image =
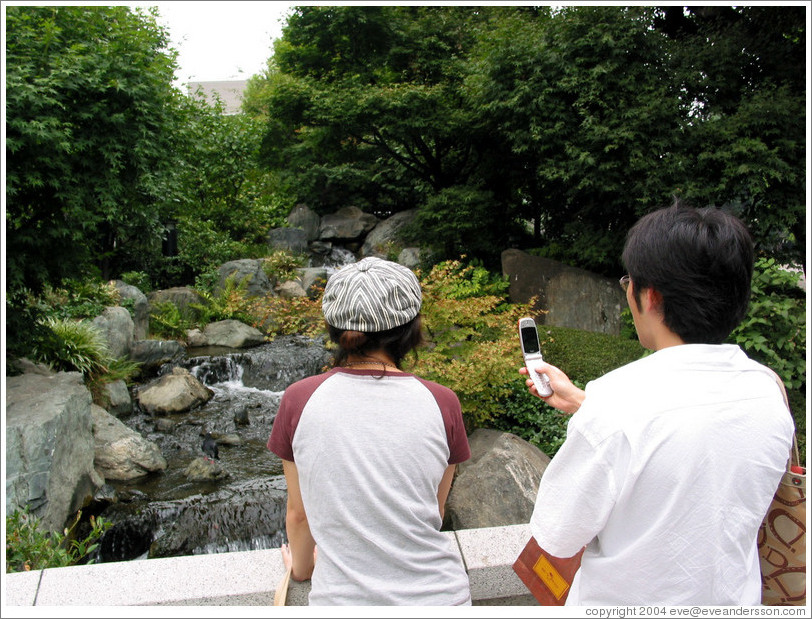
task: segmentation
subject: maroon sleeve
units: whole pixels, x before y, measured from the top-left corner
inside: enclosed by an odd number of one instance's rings
[[[471,455],[469,443],[463,421],[460,402],[457,396],[451,389],[428,380],[418,378],[430,391],[434,397],[441,411],[446,431],[450,453],[448,464],[457,464],[469,459]]]
[[[306,378],[291,385],[284,391],[277,414],[273,422],[271,433],[267,443],[267,448],[282,459],[293,462],[294,458],[292,443],[298,423],[305,406],[313,393],[333,372],[323,374]]]

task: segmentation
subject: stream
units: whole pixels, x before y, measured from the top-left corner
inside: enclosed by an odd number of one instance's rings
[[[300,336],[284,336],[252,349],[190,349],[185,359],[162,368],[161,373],[170,372],[174,364],[184,367],[215,392],[214,397],[206,404],[194,410],[174,415],[154,417],[137,409],[121,421],[158,445],[168,465],[165,471],[126,482],[108,482],[106,489],[109,500],[100,499],[92,511],[113,523],[100,542],[96,562],[104,562],[271,548],[278,548],[284,540],[286,497],[286,487],[280,459],[267,449],[266,445],[282,394],[287,386],[298,380],[321,372],[331,359],[322,339],[312,339]],[[206,431],[218,439],[220,463],[226,475],[213,481],[190,481],[183,472],[189,463],[203,456],[201,445]]]

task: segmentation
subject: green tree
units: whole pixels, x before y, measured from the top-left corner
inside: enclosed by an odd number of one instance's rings
[[[681,178],[680,191],[692,202],[731,207],[749,223],[760,250],[784,262],[805,264],[806,232],[806,61],[806,7],[765,5],[737,7],[693,7],[686,12],[680,7],[662,8],[655,22],[670,39],[668,62],[683,93]]]
[[[679,127],[678,96],[663,62],[665,37],[651,28],[650,10],[638,7],[581,7],[534,14],[524,12],[508,15],[483,37],[468,79],[476,101],[510,151],[508,171],[521,201],[521,216],[534,222],[534,243],[544,245],[548,255],[597,271],[614,272],[626,230],[643,212],[666,201],[672,189],[672,156]]]
[[[268,120],[265,162],[295,179],[296,199],[323,213],[349,202],[383,217],[406,208],[421,208],[421,241],[438,244],[446,254],[476,253],[481,249],[492,255],[492,247],[505,240],[512,218],[495,216],[511,204],[499,186],[486,187],[485,179],[499,176],[490,164],[496,151],[486,145],[492,139],[466,102],[464,75],[466,57],[494,13],[510,9],[490,7],[299,7],[288,21],[263,85],[255,84],[253,92],[265,101],[248,100],[249,109],[262,110]],[[426,227],[428,221],[470,221],[471,208],[488,215],[483,226]],[[464,205],[455,201],[464,195]]]
[[[171,200],[165,180],[173,166],[172,137],[177,131],[175,99],[179,93],[171,87],[176,55],[167,48],[167,33],[156,24],[154,14],[131,11],[128,7],[44,6],[9,6],[6,12],[6,150],[7,306],[11,349],[18,336],[28,329],[23,309],[23,290],[39,291],[47,283],[57,284],[64,278],[95,269],[108,277],[127,256],[161,247],[163,204]]]
[[[179,285],[193,281],[195,276],[229,260],[264,252],[268,229],[283,224],[285,215],[293,205],[283,202],[283,194],[277,191],[276,175],[260,167],[258,157],[264,133],[264,122],[243,113],[225,115],[221,102],[208,103],[200,92],[181,99],[179,110],[183,119],[183,130],[176,138],[176,151],[179,155],[179,162],[172,174],[179,193],[167,211],[177,230],[177,256],[160,258],[162,268],[154,265],[150,270],[156,274],[162,285]]]

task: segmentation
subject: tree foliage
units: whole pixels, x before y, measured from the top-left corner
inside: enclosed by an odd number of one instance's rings
[[[12,6],[7,9],[6,65],[7,159],[6,166],[8,286],[39,290],[45,282],[55,282],[95,265],[108,273],[120,254],[161,243],[161,205],[165,201],[163,177],[171,168],[171,139],[177,128],[171,83],[175,64],[174,55],[166,50],[167,34],[155,22],[152,14],[135,14],[125,7]]]
[[[6,273],[9,347],[11,351],[36,322],[36,316],[25,308],[26,291],[39,292],[47,284],[57,285],[64,279],[95,271],[107,277],[126,256],[161,248],[163,205],[168,200],[166,179],[173,165],[172,136],[177,133],[173,88],[174,54],[167,50],[167,34],[156,25],[153,14],[134,13],[124,7],[46,6],[11,6],[6,9]]]
[[[496,6],[472,7],[333,6],[297,8],[288,22],[266,75],[255,80],[248,106],[267,120],[263,160],[282,175],[295,198],[324,213],[348,202],[380,215],[418,207],[419,240],[449,259],[467,252],[496,266],[500,251],[510,245],[536,248],[541,253],[603,273],[616,274],[625,231],[640,215],[669,203],[675,194],[698,206],[710,204],[734,210],[750,224],[760,250],[798,264],[804,261],[804,68],[805,24],[803,7],[661,7],[572,6],[564,8]]]

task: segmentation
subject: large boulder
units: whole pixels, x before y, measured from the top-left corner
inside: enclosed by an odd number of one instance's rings
[[[117,359],[128,357],[134,340],[134,323],[128,310],[120,306],[111,306],[105,308],[101,314],[93,319],[92,323],[103,335],[112,356]]]
[[[93,430],[95,449],[95,467],[106,480],[129,480],[144,476],[149,473],[167,469],[167,464],[158,446],[127,426],[100,407],[93,405],[91,409],[93,421]]]
[[[455,530],[522,524],[529,522],[534,506],[541,476],[551,460],[542,451],[528,442],[513,434],[489,429],[478,429],[469,436],[472,458],[460,464],[447,501],[445,511],[444,528]]]
[[[619,335],[622,327],[621,312],[626,306],[626,298],[617,281],[546,258],[531,255],[516,249],[507,249],[502,254],[502,271],[510,279],[509,295],[512,303],[527,303],[535,296],[537,300],[534,309],[537,323],[578,329],[587,331]]]
[[[188,286],[182,286],[152,291],[147,296],[151,310],[162,304],[171,303],[177,307],[181,315],[185,317],[192,317],[197,315],[198,311],[192,307],[194,304],[203,305],[207,303],[206,299],[197,291],[193,288]]]
[[[293,228],[298,228],[303,230],[307,241],[313,241],[319,239],[319,232],[320,216],[304,204],[298,204],[292,210],[287,219],[289,226]]]
[[[226,289],[227,280],[232,279],[235,285],[239,285],[245,282],[246,287],[245,291],[247,296],[260,297],[268,295],[273,296],[273,284],[263,270],[263,261],[258,259],[243,259],[226,262],[218,268],[218,282],[215,287],[216,292]]]
[[[271,249],[282,250],[297,254],[305,253],[308,249],[308,241],[307,234],[302,228],[287,227],[271,229],[268,234],[268,243]]]
[[[215,393],[196,378],[186,369],[179,367],[175,367],[170,374],[164,375],[140,389],[137,395],[138,402],[142,409],[153,415],[166,415],[184,412],[208,402]]]
[[[146,295],[136,286],[130,285],[121,280],[114,280],[113,283],[122,299],[128,300],[132,301],[133,309],[134,337],[135,340],[145,339],[148,335],[149,329],[149,302]]]
[[[104,385],[103,392],[106,401],[107,411],[115,417],[121,417],[130,415],[133,411],[133,405],[130,393],[125,381],[122,379],[110,382]]]
[[[265,343],[265,338],[259,330],[240,321],[232,319],[228,319],[207,324],[204,328],[202,332],[208,346],[224,346],[234,348],[244,348],[256,346]]]
[[[130,359],[141,364],[141,371],[143,375],[154,374],[162,365],[178,360],[184,356],[186,351],[184,346],[180,342],[173,340],[160,340],[146,339],[144,340],[138,340],[133,343],[130,354]]]
[[[350,241],[360,239],[374,228],[378,221],[374,215],[365,213],[359,208],[354,206],[348,206],[340,209],[334,213],[323,216],[320,221],[319,236],[320,240],[325,241],[335,240],[342,241]]]
[[[61,372],[48,376],[37,374],[25,374],[6,378],[6,515],[28,506],[31,513],[38,517],[46,530],[61,531],[69,517],[84,505],[104,482],[94,469],[94,445],[91,410],[92,396],[83,383],[82,374],[75,372]]]
[[[366,237],[360,251],[361,256],[374,256],[386,258],[394,246],[401,250],[403,244],[400,238],[401,231],[413,221],[418,213],[417,208],[404,211],[401,211],[378,223]]]

